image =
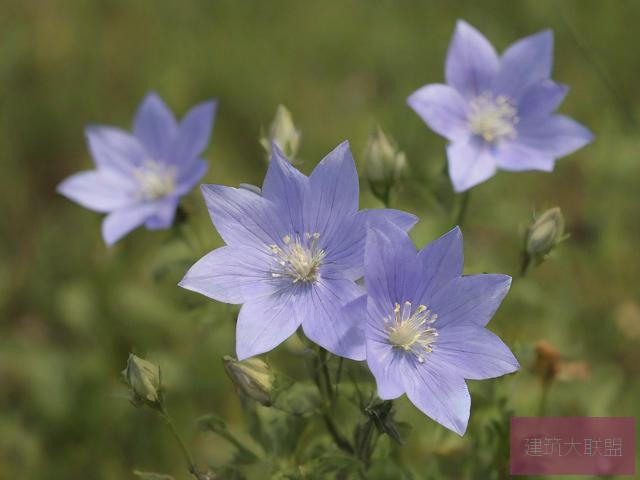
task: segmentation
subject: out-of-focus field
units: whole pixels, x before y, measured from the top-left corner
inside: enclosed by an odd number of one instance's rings
[[[492,419],[539,414],[541,384],[532,369],[535,342],[549,340],[576,369],[552,385],[545,414],[552,416],[635,416],[640,414],[640,253],[640,124],[640,57],[637,46],[640,3],[631,0],[400,2],[300,2],[4,1],[0,18],[0,329],[0,479],[129,479],[136,468],[187,478],[180,454],[162,423],[149,411],[131,408],[118,375],[132,350],[162,365],[169,409],[201,462],[221,463],[231,452],[227,444],[210,434],[195,432],[193,419],[210,411],[226,419],[235,432],[245,430],[237,396],[222,367],[221,357],[234,351],[233,319],[238,308],[209,301],[175,286],[191,263],[222,242],[210,223],[197,190],[183,202],[190,213],[191,233],[137,231],[109,250],[100,238],[100,217],[55,194],[55,186],[70,173],[92,167],[84,142],[83,127],[90,122],[128,127],[137,104],[149,89],[157,90],[179,114],[198,101],[217,96],[219,106],[205,183],[260,183],[267,165],[258,138],[260,127],[268,125],[279,102],[288,106],[302,132],[301,169],[307,173],[335,145],[348,138],[359,166],[367,136],[378,122],[406,152],[410,165],[409,177],[393,204],[422,217],[412,236],[420,246],[452,228],[452,217],[433,199],[435,190],[447,201],[448,184],[438,177],[444,160],[444,140],[432,133],[406,105],[405,97],[422,84],[443,81],[443,63],[456,18],[464,18],[478,28],[500,49],[521,37],[549,27],[556,33],[554,78],[572,88],[561,110],[595,131],[596,143],[560,161],[554,173],[501,174],[473,190],[464,234],[467,273],[498,272],[517,275],[523,230],[535,212],[558,204],[564,211],[571,237],[550,260],[523,279],[515,278],[513,288],[490,326],[512,346],[523,366],[522,372],[496,381],[472,382],[472,416],[467,436],[460,439],[400,400],[398,418],[414,426],[406,445],[394,454],[416,478],[493,478],[499,474],[490,468],[495,449],[486,432]],[[282,349],[267,357],[284,370],[297,361],[295,354]],[[362,182],[361,202],[366,207],[380,206]]]

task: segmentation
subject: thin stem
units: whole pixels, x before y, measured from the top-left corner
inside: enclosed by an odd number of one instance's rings
[[[522,262],[520,272],[520,277],[525,277],[527,274],[531,265],[531,256],[525,251],[523,254],[522,258]]]
[[[159,413],[169,427],[172,434],[179,445],[188,467],[189,472],[198,480],[206,480],[206,477],[202,475],[197,469],[194,463],[193,458],[189,450],[177,431],[172,421],[165,408],[162,405],[159,409]]]
[[[338,395],[338,390],[341,379],[341,377],[343,366],[343,362],[344,358],[343,357],[339,357],[338,366],[336,374],[335,385],[334,391],[336,398]]]
[[[318,359],[324,350],[324,359],[326,360],[326,349],[321,348],[313,364],[309,365],[309,370],[322,398],[320,405],[322,417],[329,433],[338,447],[348,453],[353,454],[354,450],[348,440],[344,438],[337,428],[331,417],[329,409],[329,402],[331,399],[331,390],[330,379],[328,376],[328,369],[326,369],[326,362],[325,360],[323,371],[327,384],[327,388],[323,387],[319,371],[322,365],[318,365]]]
[[[468,208],[471,190],[466,190],[462,195],[459,209],[457,215],[456,219],[455,224],[461,227],[463,225]]]

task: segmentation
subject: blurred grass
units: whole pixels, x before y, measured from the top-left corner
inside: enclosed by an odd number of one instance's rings
[[[430,131],[405,104],[406,96],[422,84],[443,81],[443,61],[456,18],[464,18],[485,33],[500,50],[516,39],[547,27],[556,31],[554,79],[572,86],[562,111],[590,127],[598,138],[593,145],[559,162],[554,173],[501,174],[474,190],[465,230],[466,272],[517,272],[520,235],[534,212],[558,204],[566,215],[572,237],[549,262],[515,284],[491,326],[517,351],[524,371],[486,386],[471,381],[474,404],[469,434],[460,440],[400,401],[400,417],[415,426],[401,458],[420,478],[471,477],[470,462],[487,418],[473,416],[495,387],[518,416],[535,416],[541,388],[527,368],[533,361],[534,341],[550,339],[568,359],[590,363],[589,379],[553,385],[547,415],[634,416],[639,413],[640,315],[638,284],[640,230],[638,125],[640,57],[634,49],[640,4],[631,0],[396,2],[263,2],[3,1],[0,23],[0,170],[3,210],[0,237],[0,479],[131,479],[133,469],[161,471],[186,479],[182,461],[163,425],[149,412],[131,409],[118,378],[130,349],[162,364],[170,408],[202,461],[221,462],[230,451],[211,435],[193,433],[193,418],[213,410],[240,432],[243,427],[237,399],[219,360],[234,349],[233,319],[237,310],[180,290],[175,285],[191,262],[220,243],[196,191],[186,201],[196,233],[187,244],[178,233],[137,231],[111,250],[104,246],[99,233],[100,217],[56,195],[55,185],[74,171],[91,167],[82,134],[87,122],[129,126],[134,109],[147,90],[156,89],[179,114],[197,101],[218,96],[220,103],[205,182],[229,184],[260,183],[266,166],[257,139],[260,126],[269,122],[279,102],[288,106],[303,133],[301,155],[306,172],[341,140],[349,139],[357,161],[376,122],[396,139],[411,161],[411,178],[395,204],[422,217],[413,234],[419,246],[450,229],[452,219],[427,199],[444,159],[444,141]],[[269,355],[285,369],[292,361],[287,352]],[[363,206],[379,206],[363,187]]]

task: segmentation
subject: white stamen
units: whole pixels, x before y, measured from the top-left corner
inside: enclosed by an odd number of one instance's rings
[[[175,190],[175,178],[176,172],[174,166],[169,166],[153,161],[149,161],[133,171],[133,175],[139,184],[139,194],[142,199],[149,201],[158,199],[171,193]]]
[[[325,256],[325,252],[318,247],[318,241],[321,236],[317,233],[306,233],[301,236],[296,234],[293,238],[290,234],[282,238],[283,245],[282,247],[275,244],[269,246],[271,253],[275,256],[276,262],[276,270],[271,273],[272,278],[280,278],[287,277],[291,279],[293,283],[303,282],[308,283],[315,282],[318,277],[319,269]]]
[[[437,314],[432,313],[425,305],[419,305],[412,314],[412,303],[407,301],[402,306],[396,302],[393,312],[393,316],[390,315],[385,318],[385,330],[388,335],[388,342],[393,347],[416,356],[419,363],[424,363],[426,355],[433,351],[432,345],[437,340],[438,332],[431,325],[437,321]]]
[[[516,109],[512,101],[507,96],[499,95],[494,98],[491,93],[487,92],[473,99],[470,103],[470,110],[467,118],[470,130],[475,134],[483,138],[486,142],[493,143],[497,143],[504,139],[514,139],[517,135],[516,125],[519,120]]]

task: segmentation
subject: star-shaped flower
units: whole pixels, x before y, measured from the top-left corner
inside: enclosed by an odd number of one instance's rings
[[[364,332],[357,323],[348,321],[339,314],[343,305],[364,293],[354,281],[362,276],[366,227],[373,225],[383,226],[392,223],[407,230],[416,222],[416,216],[391,209],[358,211],[358,177],[348,142],[344,142],[325,157],[308,178],[291,165],[275,144],[262,191],[216,185],[203,185],[202,189],[213,223],[227,245],[211,252],[193,266],[181,282],[181,286],[225,303],[242,304],[236,327],[236,349],[238,358],[243,359],[271,350],[295,332],[300,325],[308,338],[335,354],[358,360],[365,358]]]
[[[463,250],[461,233],[458,227],[417,252],[407,233],[388,225],[383,231],[371,228],[366,239],[365,262],[365,283],[368,294],[353,301],[343,309],[343,315],[351,321],[366,326],[366,361],[376,380],[379,396],[383,399],[394,399],[405,393],[413,404],[436,421],[461,435],[465,432],[470,412],[470,398],[465,379],[487,379],[513,372],[520,366],[510,351],[498,337],[484,328],[508,291],[511,280],[509,276],[488,274],[463,276]]]
[[[102,225],[103,238],[107,244],[111,245],[134,229],[142,225],[151,230],[168,228],[172,224],[180,197],[188,193],[206,173],[207,163],[201,156],[209,142],[216,106],[216,101],[207,101],[193,107],[179,124],[158,94],[150,93],[145,97],[134,118],[133,135],[118,128],[103,126],[91,126],[86,129],[88,146],[97,168],[93,170],[80,172],[64,180],[58,187],[58,192],[86,208],[99,212],[108,213]]]
[[[445,70],[447,84],[430,84],[419,89],[408,98],[408,103],[430,128],[450,141],[447,150],[449,172],[455,191],[464,191],[490,178],[499,169],[511,171],[539,170],[549,172],[553,170],[556,159],[569,154],[591,142],[593,137],[590,131],[570,118],[553,113],[567,95],[568,87],[551,80],[553,49],[553,33],[548,30],[522,39],[511,45],[500,58],[494,48],[482,34],[464,21],[459,21],[448,51]]]

